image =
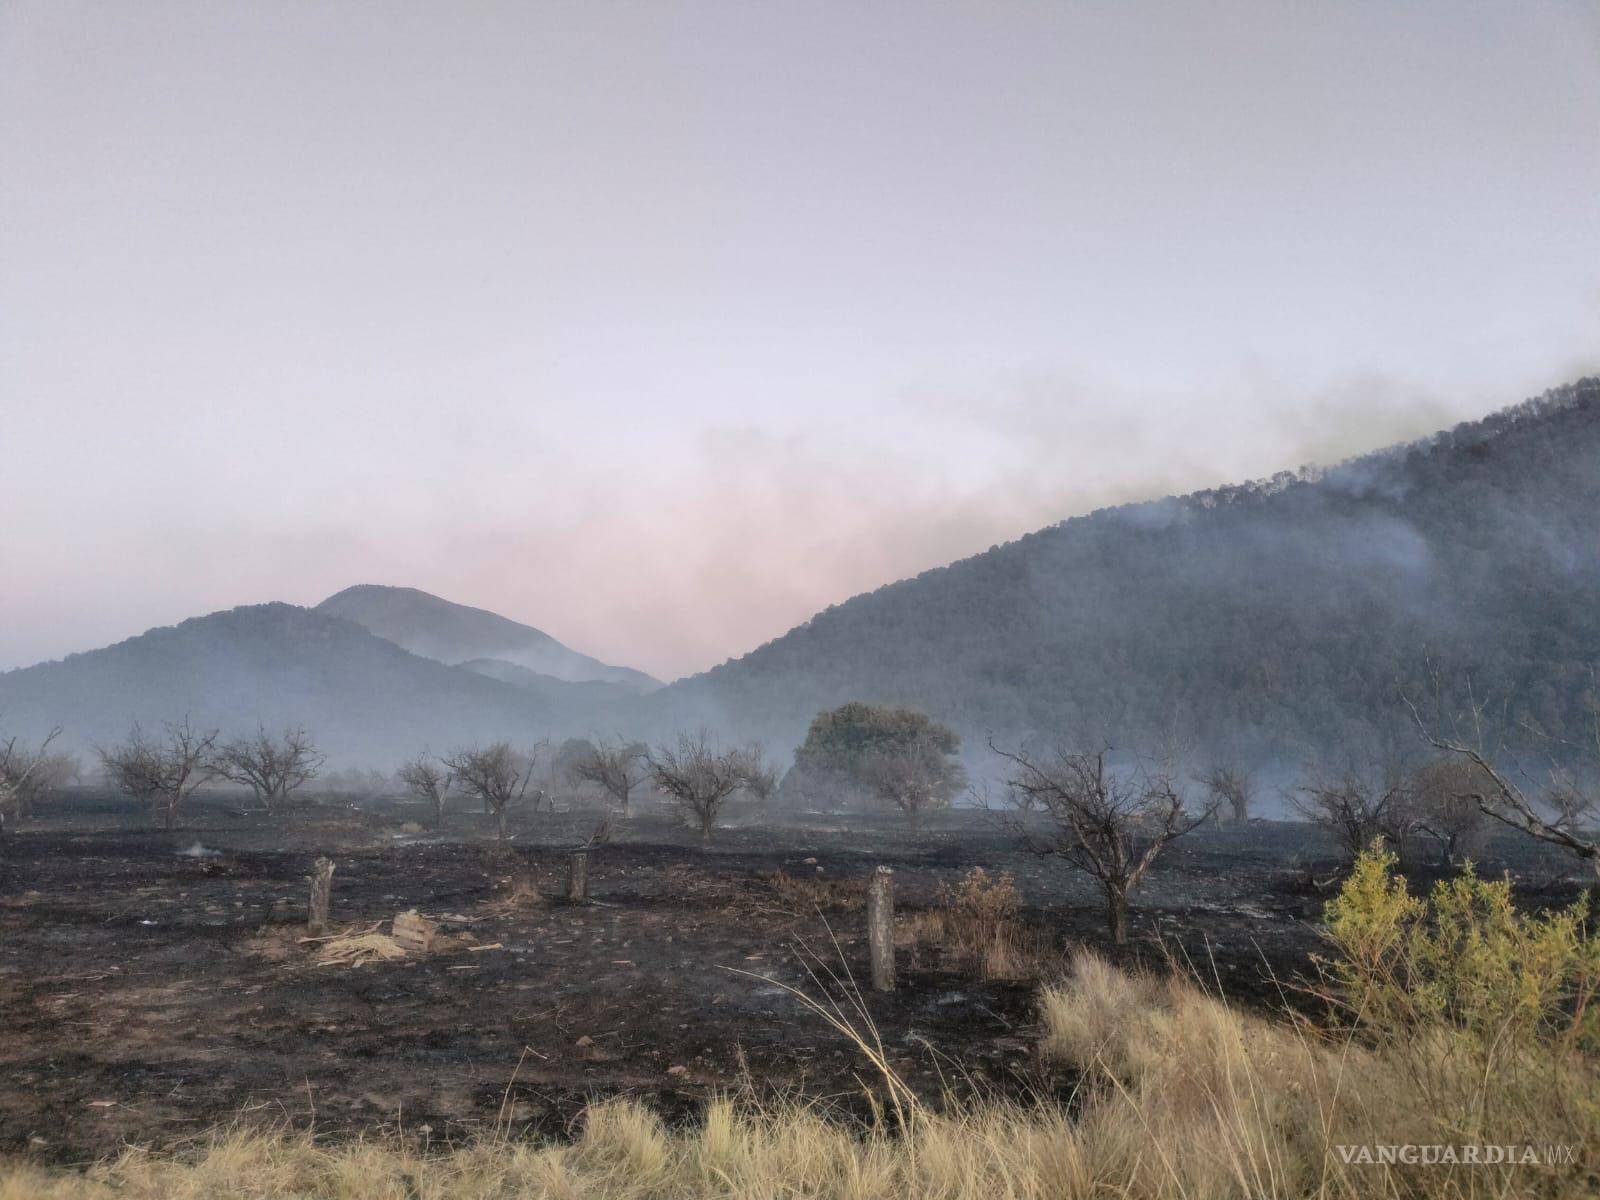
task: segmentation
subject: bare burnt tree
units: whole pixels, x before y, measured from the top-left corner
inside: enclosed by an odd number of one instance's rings
[[[151,738],[135,723],[126,742],[99,752],[108,778],[119,790],[152,807],[153,814],[168,830],[174,827],[184,805],[194,791],[214,777],[217,731],[197,731],[187,716],[182,722],[166,724],[162,736]]]
[[[693,735],[680,734],[675,746],[660,745],[647,753],[646,760],[653,782],[685,816],[697,823],[704,844],[710,842],[717,817],[730,795],[743,786],[751,770],[744,751],[720,749],[705,729]]]
[[[600,742],[574,760],[568,769],[574,778],[598,785],[613,799],[624,817],[630,815],[631,797],[634,789],[651,775],[645,756],[645,748],[638,744],[618,742]]]
[[[158,797],[162,791],[164,774],[160,754],[155,745],[136,723],[126,741],[110,748],[99,748],[98,752],[108,783],[141,804],[148,805],[158,820],[162,815]]]
[[[1400,772],[1393,786],[1393,796],[1384,809],[1378,823],[1379,834],[1393,850],[1403,867],[1412,863],[1415,840],[1422,832],[1422,811],[1414,772]]]
[[[533,775],[539,748],[525,754],[516,752],[508,743],[501,741],[488,746],[457,749],[442,760],[461,787],[482,799],[487,812],[492,812],[496,819],[498,841],[506,841],[506,813],[509,807],[523,798]]]
[[[218,750],[215,763],[217,774],[231,782],[251,788],[257,803],[269,813],[278,811],[290,793],[317,776],[325,760],[308,733],[302,728],[287,729],[280,735],[274,735],[259,726],[256,734],[231,741]]]
[[[1238,762],[1228,761],[1215,764],[1197,776],[1197,781],[1207,789],[1210,798],[1218,803],[1218,812],[1225,812],[1232,823],[1241,827],[1249,821],[1256,788],[1254,776],[1250,770]]]
[[[1483,791],[1488,782],[1473,764],[1462,759],[1442,758],[1421,768],[1412,781],[1418,832],[1433,841],[1438,847],[1441,866],[1453,866],[1479,852],[1482,847],[1488,819],[1474,798],[1475,793]]]
[[[40,805],[81,775],[82,766],[76,755],[64,752],[47,752],[42,748],[36,755],[32,770],[23,781],[17,793],[18,805],[22,816],[31,816]]]
[[[66,755],[50,755],[49,747],[62,731],[57,727],[48,734],[35,752],[14,736],[0,746],[0,830],[8,814],[17,821],[31,816],[37,800],[47,791],[63,782],[71,761]]]
[[[912,832],[919,832],[924,815],[931,810],[948,807],[954,795],[965,782],[965,774],[959,762],[946,750],[929,737],[919,735],[908,739],[886,744],[864,755],[858,767],[858,775],[877,798],[899,810],[905,817]]]
[[[1336,770],[1319,769],[1308,782],[1289,794],[1289,803],[1308,820],[1331,832],[1345,856],[1351,861],[1376,839],[1387,836],[1392,841],[1397,831],[1403,837],[1410,819],[1405,811],[1409,804],[1406,782],[1392,773],[1377,774],[1347,766]]]
[[[1561,771],[1552,771],[1546,784],[1543,802],[1551,817],[1553,825],[1570,830],[1580,830],[1593,823],[1600,800],[1600,794],[1586,791],[1578,779]]]
[[[1572,853],[1600,880],[1600,840],[1589,826],[1600,795],[1592,781],[1595,765],[1600,762],[1600,706],[1591,702],[1590,726],[1579,739],[1553,739],[1526,725],[1520,726],[1522,733],[1547,743],[1547,762],[1539,772],[1523,769],[1505,744],[1504,734],[1492,735],[1491,731],[1504,725],[1491,719],[1488,703],[1469,694],[1466,712],[1429,727],[1410,696],[1405,699],[1424,738],[1438,750],[1470,767],[1472,776],[1459,792],[1486,816]]]
[[[753,742],[744,749],[745,775],[741,788],[765,809],[778,788],[779,780],[777,769],[766,762],[764,747],[758,742]]]
[[[433,809],[435,827],[443,826],[445,802],[455,782],[455,776],[441,761],[424,752],[401,766],[396,773],[396,777],[407,791],[430,804]]]
[[[991,749],[1012,765],[1006,781],[1021,810],[1042,813],[1054,827],[1053,837],[1041,841],[1020,821],[1014,826],[1034,852],[1053,854],[1095,879],[1105,899],[1110,934],[1118,946],[1128,942],[1129,895],[1137,889],[1164,848],[1214,815],[1218,799],[1196,814],[1188,811],[1170,772],[1142,767],[1118,772],[1108,767],[1108,751],[1080,752],[1059,748],[1046,754],[1001,750],[991,742]]]

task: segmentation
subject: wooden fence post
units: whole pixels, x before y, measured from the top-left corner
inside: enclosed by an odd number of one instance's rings
[[[569,858],[568,899],[573,902],[580,903],[588,901],[588,852],[584,850],[577,850],[572,852]]]
[[[313,936],[320,936],[327,931],[331,883],[334,865],[327,857],[319,857],[314,862],[310,882],[310,896],[308,910],[308,932]]]
[[[874,990],[887,991],[894,989],[895,975],[893,929],[894,894],[892,869],[880,865],[875,870],[869,885],[867,899],[867,917],[872,986]]]

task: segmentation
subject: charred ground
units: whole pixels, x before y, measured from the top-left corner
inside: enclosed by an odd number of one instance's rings
[[[594,827],[595,813],[529,815],[507,850],[486,841],[487,817],[457,812],[442,830],[417,830],[425,814],[404,804],[319,805],[271,818],[211,803],[175,833],[153,831],[121,801],[80,792],[7,840],[0,861],[0,1067],[12,1084],[0,1099],[0,1149],[80,1161],[128,1141],[165,1146],[241,1114],[337,1133],[386,1124],[442,1140],[494,1123],[559,1135],[590,1098],[641,1095],[667,1114],[689,1118],[708,1094],[748,1086],[861,1105],[863,1061],[779,984],[813,990],[805,947],[864,981],[868,972],[858,887],[877,864],[894,868],[900,913],[909,918],[973,866],[1014,873],[1025,903],[1022,919],[1062,950],[1087,942],[1108,953],[1098,898],[1086,880],[1026,851],[979,812],[947,812],[915,840],[887,819],[819,817],[725,827],[710,850],[666,815],[636,815],[591,855],[591,904],[561,901],[567,854]],[[1136,900],[1135,944],[1114,956],[1158,964],[1186,959],[1235,999],[1266,1006],[1285,1002],[1284,986],[1306,970],[1324,897],[1305,880],[1332,863],[1332,850],[1309,826],[1261,822],[1240,830],[1205,830],[1174,846]],[[935,947],[904,945],[898,990],[868,1000],[893,1063],[922,1092],[1069,1093],[1072,1081],[1042,1067],[1033,1053],[1033,983],[986,980]],[[301,925],[281,923],[283,907],[303,906],[310,861],[320,852],[335,859],[333,920],[359,929],[413,908],[444,921],[453,945],[428,957],[360,966],[320,965]],[[1504,838],[1490,866],[1511,865],[1534,900],[1569,898],[1564,861]],[[505,906],[507,887],[518,875],[537,879],[546,902]]]

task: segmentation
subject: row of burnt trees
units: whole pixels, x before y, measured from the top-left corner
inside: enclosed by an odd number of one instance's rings
[[[1465,760],[1445,755],[1419,765],[1402,763],[1319,765],[1306,772],[1303,782],[1282,792],[1287,808],[1328,831],[1350,859],[1380,836],[1405,860],[1410,858],[1418,841],[1433,844],[1443,865],[1456,864],[1480,850],[1491,819],[1473,798],[1486,782],[1477,768]],[[1217,821],[1239,827],[1251,819],[1258,788],[1254,772],[1231,761],[1198,773],[1195,777],[1215,803]]]
[[[1111,936],[1120,945],[1128,936],[1129,898],[1170,843],[1226,811],[1234,821],[1247,821],[1255,786],[1249,773],[1236,766],[1217,768],[1188,778],[1201,786],[1200,802],[1190,805],[1179,772],[1169,765],[1122,760],[1114,769],[1106,751],[1004,749],[990,746],[1009,766],[1005,782],[1008,804],[1000,813],[1033,851],[1056,856],[1094,879],[1104,899]],[[1600,840],[1591,826],[1600,807],[1595,788],[1576,772],[1548,767],[1519,779],[1475,745],[1445,737],[1428,737],[1438,756],[1422,765],[1375,774],[1351,768],[1317,775],[1288,795],[1291,803],[1306,817],[1330,831],[1350,859],[1380,838],[1402,853],[1420,838],[1433,841],[1444,864],[1455,864],[1479,851],[1487,830],[1497,822],[1570,852],[1600,876]]]
[[[560,769],[571,781],[597,785],[624,817],[630,814],[634,795],[647,786],[696,825],[704,841],[710,841],[717,819],[731,797],[741,792],[765,804],[777,787],[777,777],[758,745],[723,749],[706,730],[680,735],[675,742],[654,747],[617,740],[586,743]],[[443,822],[446,800],[456,792],[478,799],[496,820],[498,838],[505,840],[507,811],[531,797],[535,807],[547,798],[542,788],[532,787],[539,759],[550,751],[543,741],[521,751],[504,741],[488,745],[460,748],[439,757],[424,753],[400,767],[397,777],[407,790],[433,807],[436,822]]]
[[[148,807],[165,828],[173,828],[186,804],[200,787],[220,780],[250,789],[258,806],[270,813],[282,809],[292,793],[317,776],[326,759],[305,729],[291,728],[275,734],[259,727],[255,734],[223,742],[218,729],[204,730],[187,718],[165,724],[160,733],[149,733],[136,724],[124,741],[97,751],[108,781],[113,787]]]

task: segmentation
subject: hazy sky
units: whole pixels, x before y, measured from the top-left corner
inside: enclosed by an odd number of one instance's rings
[[[1600,11],[1594,2],[930,3],[600,3],[28,3],[0,2],[0,669],[91,647],[208,610],[277,598],[307,604],[356,581],[410,584],[533,623],[581,650],[671,677],[744,652],[834,601],[1105,503],[1209,485],[1369,448],[1511,403],[1600,364]]]

